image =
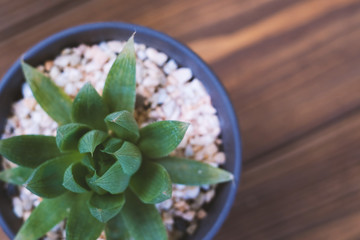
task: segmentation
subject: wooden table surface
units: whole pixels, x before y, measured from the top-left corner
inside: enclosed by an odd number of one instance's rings
[[[234,105],[241,129],[243,144],[243,169],[241,185],[230,215],[215,239],[220,240],[247,239],[314,239],[319,240],[360,239],[360,0],[354,0],[188,0],[177,1],[161,0],[145,1],[87,0],[0,0],[0,77],[4,74],[14,61],[28,48],[49,35],[72,26],[95,21],[122,21],[139,24],[164,32],[190,46],[212,67],[226,88]],[[1,232],[0,239],[7,239]]]

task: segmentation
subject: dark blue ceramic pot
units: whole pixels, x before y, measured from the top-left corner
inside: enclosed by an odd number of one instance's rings
[[[96,23],[83,25],[71,28],[51,36],[36,45],[24,54],[24,60],[34,66],[41,64],[46,60],[55,58],[61,51],[64,48],[78,45],[82,43],[88,44],[92,44],[107,40],[127,40],[132,33],[136,31],[136,42],[143,43],[148,46],[155,48],[165,53],[170,57],[176,60],[179,65],[191,68],[195,77],[201,80],[211,97],[213,105],[217,109],[222,131],[223,146],[227,161],[224,168],[234,174],[235,178],[233,182],[222,184],[217,188],[216,196],[208,207],[208,216],[200,222],[199,226],[195,234],[186,239],[191,239],[208,240],[214,237],[227,217],[234,200],[239,182],[241,170],[241,141],[236,116],[226,92],[217,78],[209,68],[195,53],[185,46],[172,38],[164,34],[148,28],[131,24],[116,22],[106,22],[104,23]],[[6,120],[10,113],[12,103],[21,97],[21,86],[24,80],[18,59],[5,75],[0,83],[0,133],[3,131]],[[0,224],[8,236],[12,239],[20,227],[22,223],[13,213],[11,201],[8,190],[1,188],[0,203]]]

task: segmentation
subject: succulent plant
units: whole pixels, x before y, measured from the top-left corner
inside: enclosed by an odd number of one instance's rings
[[[107,77],[102,96],[89,84],[85,84],[73,100],[54,84],[52,80],[26,63],[22,62],[23,72],[36,100],[49,116],[59,124],[56,137],[39,135],[23,135],[0,140],[0,154],[20,166],[0,172],[0,180],[23,186],[43,199],[17,233],[16,240],[31,240],[40,238],[62,220],[66,218],[66,239],[73,240],[96,239],[104,229],[108,240],[129,239],[147,239],[156,240],[167,239],[167,234],[160,215],[154,204],[170,199],[172,194],[172,183],[191,185],[213,184],[233,180],[233,175],[228,172],[194,160],[168,156],[182,140],[189,124],[177,121],[158,121],[139,129],[133,115],[136,97],[135,89],[136,85],[135,77],[136,63],[133,36],[126,44],[112,66]]]

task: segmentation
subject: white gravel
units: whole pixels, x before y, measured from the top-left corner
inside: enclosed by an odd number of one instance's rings
[[[217,167],[225,162],[225,154],[218,149],[222,142],[219,137],[220,131],[219,120],[216,114],[216,109],[212,106],[210,98],[201,82],[194,76],[190,68],[180,66],[165,54],[142,44],[135,44],[137,58],[136,65],[137,101],[135,115],[140,127],[158,120],[177,120],[192,123],[182,142],[172,155],[183,156],[207,163]],[[86,82],[90,82],[101,95],[107,74],[118,53],[122,50],[124,42],[116,41],[108,41],[96,45],[88,46],[83,44],[73,48],[65,48],[61,54],[53,60],[48,61],[38,68],[49,76],[73,98]],[[198,187],[179,185],[174,184],[172,198],[157,205],[169,234],[170,239],[179,239],[184,233],[191,234],[196,230],[198,221],[206,217],[206,211],[202,208],[204,204],[210,202],[215,194],[215,186],[204,186]],[[25,134],[34,134],[55,135],[57,125],[41,108],[36,102],[28,85],[24,83],[22,91],[24,97],[13,105],[13,116],[8,119],[2,138]],[[17,216],[26,219],[30,214],[32,209],[40,203],[41,199],[34,195],[25,188],[20,186],[20,196],[13,198],[14,212]],[[64,239],[64,224],[61,223],[48,233],[45,239],[49,240]],[[11,162],[4,161],[4,168],[15,167]],[[105,239],[104,233],[99,239]]]

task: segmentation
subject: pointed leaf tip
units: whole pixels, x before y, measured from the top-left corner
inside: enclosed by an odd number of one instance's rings
[[[72,119],[76,122],[86,124],[96,129],[102,130],[106,131],[106,126],[104,122],[104,119],[109,112],[107,106],[103,101],[102,97],[101,97],[90,83],[86,83],[80,90],[76,97],[75,97],[74,101],[72,105]]]
[[[103,92],[103,97],[111,112],[126,110],[132,113],[134,111],[136,95],[136,59],[133,36],[131,37],[125,45],[123,49],[113,64],[107,76]]]
[[[108,115],[105,119],[106,124],[110,130],[111,130],[120,138],[124,140],[130,141],[134,143],[139,139],[139,131],[137,123],[133,116],[133,114],[128,111],[124,110],[123,111],[115,112]]]
[[[48,115],[53,119],[60,124],[65,124],[71,122],[71,111],[72,101],[70,97],[48,77],[39,71],[23,61],[22,60],[21,64],[23,72],[25,76],[26,80],[30,87],[36,100]],[[43,90],[46,89],[46,91]]]
[[[119,162],[123,169],[124,173],[130,176],[134,174],[139,168],[141,164],[142,160],[142,156],[140,151],[137,147],[137,146],[129,142],[125,141],[121,147],[117,151],[113,153],[113,155],[117,160]]]
[[[88,132],[80,138],[78,146],[78,149],[80,153],[90,153],[92,156],[97,146],[104,142],[108,137],[108,134],[105,132],[98,130],[93,130]]]
[[[125,174],[123,169],[118,161],[116,161],[103,175],[94,181],[94,184],[99,187],[107,191],[112,194],[116,194],[124,192],[128,186],[131,177],[126,174]]]
[[[203,185],[214,184],[231,181],[234,179],[234,176],[229,172],[225,170],[211,166],[211,165],[203,163],[197,161],[184,158],[172,157],[164,157],[153,161],[163,166],[168,172],[173,183],[189,185]]]
[[[111,138],[105,142],[104,145],[104,149],[102,150],[101,151],[105,153],[113,155],[111,154],[115,153],[118,150],[120,149],[124,142],[122,139],[115,138]]]

